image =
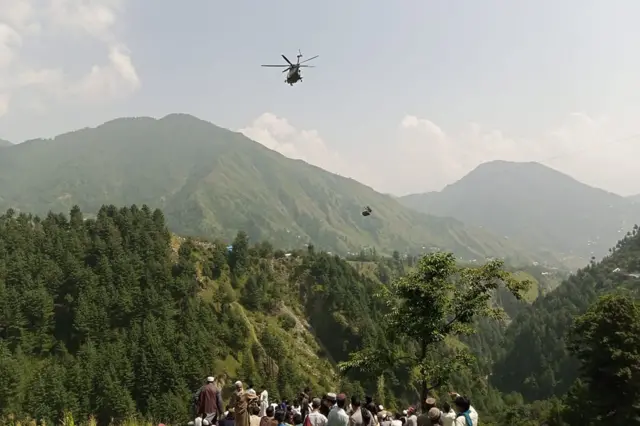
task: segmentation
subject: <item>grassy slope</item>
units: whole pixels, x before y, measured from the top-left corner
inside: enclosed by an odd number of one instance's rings
[[[183,235],[232,237],[238,229],[246,230],[254,241],[268,239],[279,246],[298,247],[309,241],[320,248],[344,252],[372,246],[384,251],[393,249],[416,251],[435,246],[453,251],[466,258],[509,255],[529,262],[532,257],[518,246],[481,229],[467,226],[456,220],[425,215],[404,207],[395,200],[353,180],[337,176],[303,162],[289,159],[240,135],[187,115],[173,114],[159,120],[148,118],[117,119],[94,129],[86,129],[58,136],[54,139],[29,141],[9,148],[0,158],[0,209],[13,208],[41,213],[51,210],[64,212],[76,203],[84,211],[96,211],[103,203],[148,205],[163,208],[171,229]],[[359,212],[364,205],[372,205],[375,215],[364,219]]]

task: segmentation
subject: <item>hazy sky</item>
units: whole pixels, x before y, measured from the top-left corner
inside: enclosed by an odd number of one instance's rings
[[[359,180],[385,192],[400,194],[438,189],[464,175],[481,162],[496,159],[541,161],[588,183],[625,195],[640,192],[640,135],[640,113],[640,0],[472,0],[438,1],[326,0],[315,2],[283,0],[254,1],[183,0],[0,0],[0,137],[16,142],[35,137],[50,137],[63,132],[100,123],[119,116],[161,116],[173,112],[187,112],[224,127],[237,130],[282,153]],[[263,63],[279,63],[281,52],[293,59],[299,47],[307,57],[318,54],[317,68],[306,70],[304,83],[289,88],[279,70],[259,67]]]

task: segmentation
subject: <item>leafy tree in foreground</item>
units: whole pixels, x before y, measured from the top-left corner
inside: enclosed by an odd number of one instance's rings
[[[466,349],[454,349],[445,344],[445,338],[471,334],[474,330],[474,320],[478,317],[503,318],[502,310],[490,305],[491,296],[502,284],[518,298],[531,284],[527,281],[519,281],[502,269],[502,261],[495,260],[476,268],[461,268],[456,265],[455,255],[448,253],[434,253],[422,257],[413,271],[393,282],[389,288],[385,288],[381,295],[387,302],[388,312],[383,323],[389,344],[388,347],[366,347],[359,351],[351,354],[349,360],[340,365],[342,372],[353,368],[378,374],[405,369],[412,372],[412,381],[418,384],[420,397],[423,404],[429,392],[447,383],[451,373],[471,364],[473,357]]]
[[[617,294],[602,297],[583,315],[577,318],[567,340],[569,352],[581,361],[580,377],[567,397],[568,410],[566,420],[572,425],[574,420],[588,419],[592,422],[607,424],[640,424],[640,303],[625,295]]]

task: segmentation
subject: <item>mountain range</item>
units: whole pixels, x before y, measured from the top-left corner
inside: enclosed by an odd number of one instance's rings
[[[231,240],[238,230],[245,230],[254,241],[268,239],[278,246],[292,248],[311,243],[321,249],[345,253],[371,248],[388,253],[393,250],[410,253],[439,249],[450,250],[467,260],[501,256],[519,263],[544,262],[573,268],[583,266],[593,257],[600,257],[631,228],[640,215],[640,199],[621,196],[588,186],[566,175],[541,164],[495,161],[483,164],[458,181],[437,192],[395,197],[382,194],[352,179],[341,177],[299,160],[292,160],[242,135],[186,114],[171,114],[160,119],[145,117],[116,119],[94,128],[88,128],[60,135],[52,139],[37,139],[14,145],[5,141],[0,160],[0,212],[9,208],[42,214],[69,210],[75,204],[86,212],[96,212],[104,204],[128,205],[135,204],[162,208],[172,231],[180,234]],[[372,206],[373,214],[367,218],[360,215],[363,206]]]
[[[481,226],[490,231],[523,245],[535,253],[557,253],[564,263],[575,267],[585,265],[592,257],[601,258],[622,237],[627,233],[640,218],[640,203],[635,203],[633,198],[628,198],[586,185],[567,175],[541,164],[532,162],[522,163],[502,161],[493,161],[479,166],[457,182],[447,186],[441,191],[400,197],[399,201],[407,206],[426,213],[456,218],[468,224]]]
[[[232,238],[238,230],[245,230],[254,241],[267,239],[280,247],[299,247],[311,242],[318,248],[346,253],[372,247],[385,252],[396,250],[415,253],[436,248],[450,250],[466,259],[506,256],[529,262],[537,258],[516,244],[476,226],[468,226],[456,219],[432,216],[407,208],[394,199],[353,180],[335,175],[301,161],[287,158],[241,135],[186,114],[171,114],[161,119],[147,118],[125,118],[113,120],[95,128],[87,128],[48,139],[30,140],[4,149],[0,158],[0,210],[12,209],[43,214],[49,211],[67,211],[76,204],[85,212],[97,212],[103,204],[129,205],[134,204],[162,208],[172,231],[184,235]],[[362,217],[361,211],[364,206],[371,206],[374,213],[369,217]]]

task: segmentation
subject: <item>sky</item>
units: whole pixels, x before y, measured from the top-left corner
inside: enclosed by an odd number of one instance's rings
[[[16,143],[96,125],[120,116],[161,116],[176,112],[188,113],[243,134],[283,154],[356,179],[380,191],[400,195],[441,189],[489,160],[539,161],[587,183],[623,195],[640,193],[640,25],[640,3],[636,0],[482,0],[430,1],[326,0],[322,2],[189,0],[0,0],[0,137]],[[261,68],[259,64],[280,63],[282,53],[293,59],[300,48],[305,57],[318,56],[300,84],[290,87],[278,69]]]

